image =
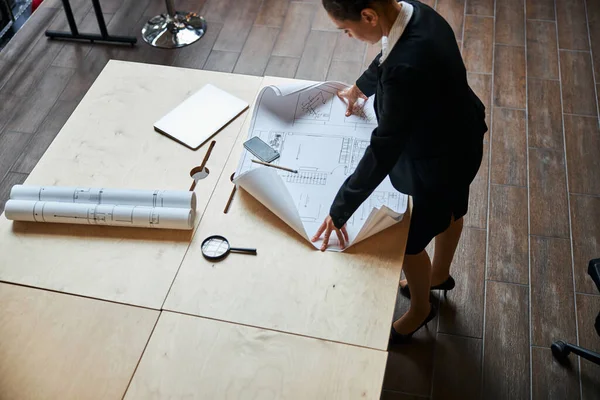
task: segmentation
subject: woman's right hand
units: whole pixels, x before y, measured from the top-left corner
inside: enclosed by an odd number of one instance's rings
[[[338,92],[338,96],[347,106],[346,117],[352,115],[355,106],[359,98],[367,101],[367,96],[364,95],[356,85],[350,87]]]

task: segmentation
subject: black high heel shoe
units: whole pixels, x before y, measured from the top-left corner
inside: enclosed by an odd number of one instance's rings
[[[443,290],[444,292],[444,297],[447,297],[447,291],[452,290],[455,288],[455,281],[452,276],[449,276],[444,282],[438,285],[434,286],[431,287],[430,290]],[[400,293],[405,297],[409,299],[411,298],[409,286],[407,285],[403,287],[400,287]]]
[[[430,313],[426,318],[423,323],[420,324],[418,328],[411,332],[407,334],[401,334],[396,331],[392,324],[391,331],[390,340],[390,344],[403,344],[409,342],[414,334],[415,333],[424,326],[428,326],[426,325],[437,316],[438,312],[437,306],[430,302],[431,308]]]

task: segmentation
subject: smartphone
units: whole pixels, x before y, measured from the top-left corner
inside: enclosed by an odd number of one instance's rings
[[[244,143],[244,147],[261,161],[270,163],[280,157],[280,154],[257,136],[250,139]]]

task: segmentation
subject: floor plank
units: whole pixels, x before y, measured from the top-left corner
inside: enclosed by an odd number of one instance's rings
[[[597,118],[565,115],[564,119],[567,157],[569,180],[569,189],[571,193],[589,194],[600,195],[600,158],[598,155],[598,149],[600,149],[600,131]]]
[[[466,14],[482,16],[494,16],[494,0],[467,0]]]
[[[233,52],[241,52],[244,45],[261,6],[262,0],[245,0],[242,4],[231,7],[223,23],[223,27],[213,47],[213,50]]]
[[[362,63],[358,62],[353,62],[332,60],[329,70],[327,74],[326,80],[331,81],[339,81],[350,85],[354,84],[361,74],[362,73],[361,66]]]
[[[25,133],[32,133],[36,131],[61,94],[75,70],[69,68],[53,67],[49,67],[32,94],[21,102],[18,108],[15,109],[15,116],[7,125],[5,129]]]
[[[495,108],[493,116],[493,126],[491,164],[491,183],[523,186],[527,185],[527,153],[525,112],[520,110],[516,110],[501,108]]]
[[[42,79],[47,69],[53,62],[55,58],[61,51],[64,45],[64,41],[47,39],[49,38],[42,36],[35,42],[33,47],[18,69],[12,76],[10,81],[2,89],[3,92],[14,94],[23,97],[31,93],[36,86]],[[91,2],[84,0],[74,0],[70,2],[75,22],[81,28],[84,20],[86,16],[92,8]],[[58,31],[68,31],[69,28],[66,16],[62,10],[54,19],[47,29]]]
[[[573,50],[589,50],[589,42],[587,24],[584,0],[556,0],[556,9],[558,33],[559,48]]]
[[[203,69],[211,71],[226,72],[232,72],[240,54],[236,52],[228,52],[213,50],[210,54],[206,63]]]
[[[0,88],[3,92],[14,93],[14,87],[7,91],[6,86],[16,86],[20,85],[22,80],[29,77],[23,74],[23,63],[36,48],[38,54],[33,58],[43,56],[43,54],[38,50],[48,42],[47,38],[43,37],[43,32],[50,27],[51,22],[57,18],[57,9],[49,9],[43,8],[36,11],[19,31],[0,52]],[[28,79],[39,78],[39,71],[31,67],[32,58],[30,58],[26,65],[30,72],[35,75]],[[60,48],[61,43],[54,43],[53,48]],[[32,31],[32,26],[42,31]],[[43,61],[53,55],[49,54]],[[53,49],[48,49],[50,53]]]
[[[178,0],[174,3],[176,11],[183,12],[191,12],[201,14],[201,11],[206,3],[206,0]],[[164,1],[160,0],[152,0],[145,10],[144,15],[151,17],[166,13],[167,9]],[[109,9],[111,8],[110,2],[112,1],[114,4],[120,0],[111,0],[108,2],[104,0],[101,3],[104,12],[104,3],[109,3]],[[115,4],[113,7],[117,5]]]
[[[485,399],[522,399],[529,398],[530,392],[529,330],[528,293],[528,287],[496,282],[487,281],[485,343],[483,361],[483,394]]]
[[[12,167],[32,136],[32,134],[28,133],[15,132],[11,131],[6,131],[0,135],[0,180],[10,171]]]
[[[451,268],[451,274],[456,282],[456,288],[447,294],[447,299],[442,298],[440,311],[438,332],[478,338],[483,338],[484,287],[486,248],[486,230],[464,228]]]
[[[591,59],[589,53],[565,51],[560,51],[560,64],[562,84],[563,102],[563,113],[597,116],[596,97],[594,87],[594,82],[591,63]]]
[[[316,4],[304,3],[300,3],[292,2],[290,6],[280,34],[272,53],[273,56],[301,57],[306,42],[310,32],[311,24],[316,8]]]
[[[279,29],[259,25],[253,27],[241,53],[234,70],[234,73],[262,76],[267,66],[272,49],[279,33]]]
[[[527,219],[527,189],[521,187],[492,185],[491,192],[488,255],[487,279],[512,283],[529,284],[529,273]]]
[[[600,353],[600,337],[594,329],[594,324],[600,309],[600,296],[594,296],[577,294],[577,312],[579,328],[579,343],[581,347]],[[600,399],[600,394],[598,390],[600,386],[600,368],[589,361],[581,358],[581,378],[583,399]]]
[[[366,48],[366,44],[362,42],[343,33],[340,33],[337,40],[336,46],[334,50],[333,56],[333,60],[338,61],[344,61],[358,63],[362,63],[365,54]]]
[[[11,79],[2,89],[3,93],[15,95],[20,97],[24,97],[30,94],[35,86],[39,83],[52,63],[63,47],[63,44],[57,41],[45,42],[48,39],[42,38],[34,47],[27,58],[21,63],[19,69],[12,75]]]
[[[281,28],[283,25],[288,9],[291,0],[264,0],[258,14],[257,18],[255,22],[256,25],[264,25],[272,27]]]
[[[3,94],[0,90],[0,133],[1,133],[13,114],[13,110],[20,104],[21,99],[8,94]]]
[[[591,259],[598,258],[600,253],[600,224],[596,223],[600,218],[600,198],[596,197],[572,195],[570,197],[571,210],[574,268],[576,291],[584,293],[597,294],[597,288],[587,273],[588,264]]]
[[[465,1],[467,0],[437,0],[436,10],[448,21],[453,30],[457,40],[462,40],[462,35],[464,19]]]
[[[570,240],[566,239],[539,237],[531,237],[531,292],[532,345],[547,347],[554,341],[559,340],[575,341],[576,337],[575,306],[574,302],[572,269]]]
[[[36,44],[38,39],[44,35],[44,31],[48,28],[58,14],[63,11],[56,8],[42,7],[35,11],[19,31],[17,35],[4,47],[0,53],[0,59],[12,63],[17,63],[26,58],[31,50]],[[0,88],[3,86],[0,83]]]
[[[497,2],[496,5],[495,43],[516,46],[525,46],[525,31],[524,0],[506,0]]]
[[[328,31],[332,31],[339,32],[338,28],[336,26],[332,21],[323,7],[319,3],[317,6],[312,25],[312,30]]]
[[[272,56],[269,60],[265,73],[265,76],[273,76],[280,77],[293,78],[296,74],[300,60],[299,58],[288,57],[284,57]]]
[[[570,238],[569,223],[569,210],[568,206],[564,152],[556,150],[529,148],[529,180],[530,234],[566,238]]]
[[[554,79],[559,79],[558,58],[558,50],[556,38],[556,25],[554,22],[540,21],[527,21],[527,74],[528,78]]]
[[[563,131],[563,125],[561,103],[561,95],[560,82],[556,81],[528,79],[528,136],[529,146],[533,147],[548,148],[558,150],[564,150]]]
[[[465,28],[463,46],[463,58],[468,72],[492,73],[493,47],[493,40],[494,18],[485,17],[467,16],[465,20]]]
[[[126,1],[122,1],[121,7],[115,12],[113,17],[107,27],[108,32],[113,35],[127,35],[132,34],[133,22],[138,20],[144,13],[150,3],[150,0],[128,0]],[[147,16],[151,17],[154,16],[153,14]]]
[[[570,367],[563,366],[555,360],[550,349],[533,347],[532,352],[532,386],[533,388],[532,399],[575,399],[579,398],[579,381],[577,364],[573,363]]]
[[[526,105],[526,89],[525,52],[523,47],[497,45],[495,49],[495,60],[494,71],[495,75],[494,82],[494,105],[500,107],[507,107],[520,109],[524,109]]]
[[[588,23],[594,67],[594,71],[597,83],[600,82],[600,3],[595,0],[586,0],[587,8]]]
[[[489,142],[485,142],[483,146],[484,150],[481,163],[480,168],[475,178],[469,188],[469,199],[468,212],[464,219],[464,227],[473,227],[481,229],[487,229],[487,223],[488,199],[489,177]]]
[[[39,160],[43,155],[74,110],[78,106],[78,101],[63,102],[65,101],[57,101],[55,105],[49,113],[39,129],[35,133],[13,166],[11,171],[29,174],[31,172]]]
[[[6,202],[9,198],[11,189],[14,185],[21,184],[27,179],[28,175],[20,173],[9,172],[0,182],[0,214],[3,213]]]
[[[554,0],[527,0],[526,4],[527,12],[527,19],[551,20],[555,20],[555,13]]]
[[[312,31],[309,36],[296,74],[296,78],[319,81],[325,80],[331,62],[333,51],[336,45],[338,33],[318,31]]]
[[[216,22],[222,24],[225,20],[229,11],[236,6],[235,0],[207,0],[203,8],[201,13],[208,22]]]
[[[432,394],[432,399],[475,399],[480,397],[481,389],[481,368],[482,340],[478,339],[438,334],[435,361],[435,370]],[[460,364],[460,368],[456,367]]]

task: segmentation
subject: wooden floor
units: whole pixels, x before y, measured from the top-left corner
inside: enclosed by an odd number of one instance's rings
[[[484,399],[503,398],[600,399],[600,367],[574,357],[569,369],[554,363],[548,346],[558,338],[600,351],[600,339],[593,330],[593,321],[600,308],[600,297],[586,273],[588,259],[600,256],[600,138],[597,97],[600,80],[600,0],[428,0],[453,26],[469,72],[469,80],[488,108],[490,125],[482,167],[472,187],[470,210],[452,272],[458,287],[440,301],[441,312],[428,331],[419,332],[413,343],[390,353],[383,398],[387,400],[431,398]],[[176,0],[179,9],[199,11],[210,21],[207,35],[196,45],[173,51],[155,49],[141,42],[135,48],[50,41],[43,36],[45,29],[67,29],[60,0],[47,0],[0,54],[0,212],[12,185],[24,181],[109,59],[115,59],[248,74],[354,81],[377,53],[377,46],[367,46],[337,33],[317,1],[266,0]],[[164,0],[102,0],[110,33],[138,35],[147,18],[164,11]],[[90,0],[71,0],[81,31],[97,31]],[[405,312],[408,302],[399,297],[397,315]]]

